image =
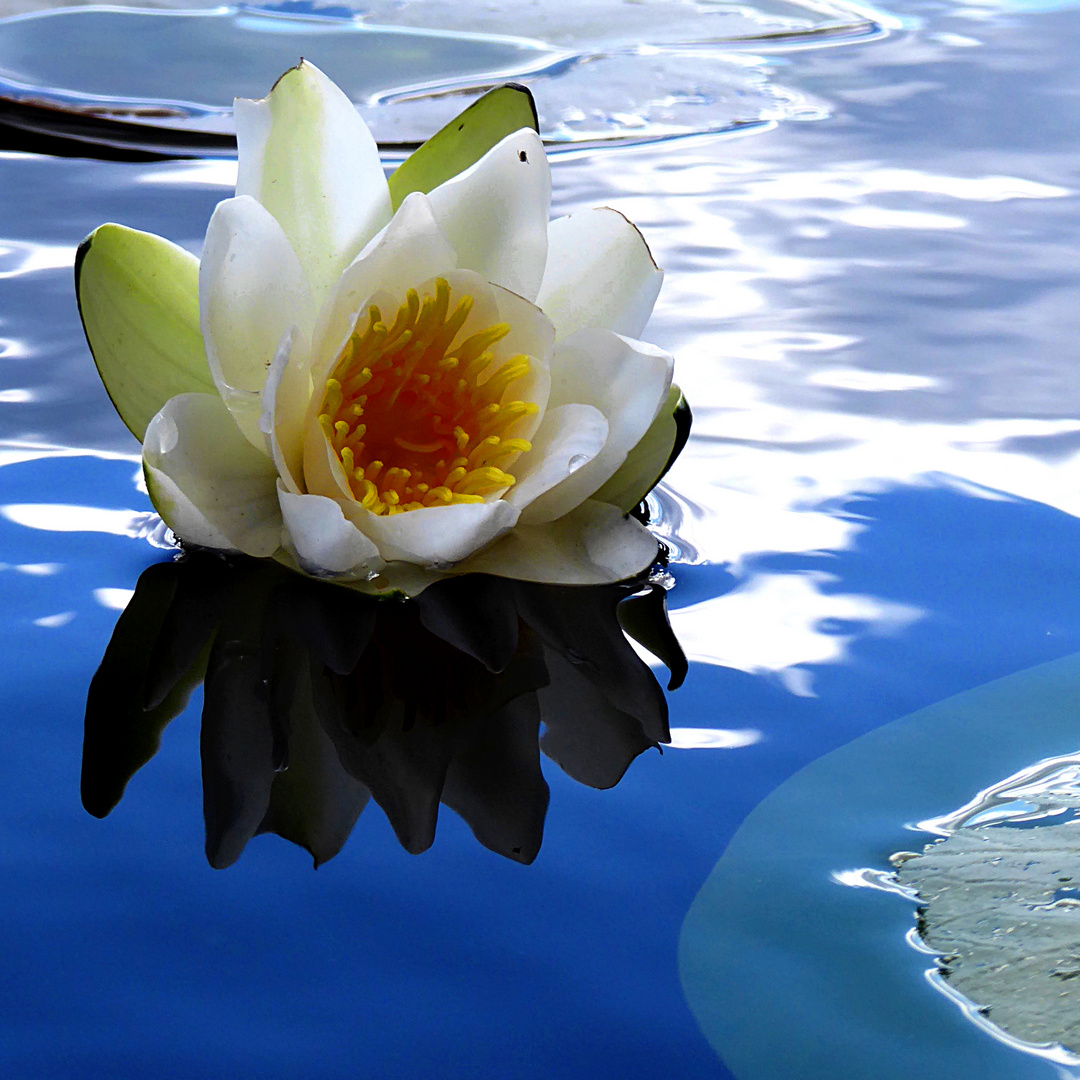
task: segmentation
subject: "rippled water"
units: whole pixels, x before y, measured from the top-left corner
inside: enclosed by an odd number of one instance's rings
[[[530,868],[485,852],[451,813],[427,855],[407,856],[378,812],[365,813],[343,854],[314,874],[304,853],[270,836],[254,841],[234,868],[212,873],[203,861],[197,711],[177,721],[118,809],[101,823],[78,805],[81,723],[86,687],[139,570],[162,556],[143,536],[149,504],[135,483],[137,448],[114,416],[82,341],[69,275],[76,244],[95,224],[111,219],[164,234],[197,251],[211,207],[231,190],[230,160],[124,163],[0,154],[0,579],[3,591],[3,865],[7,876],[0,1057],[13,1077],[380,1076],[856,1078],[893,1075],[1060,1079],[1062,1066],[999,1042],[922,978],[931,961],[906,944],[912,903],[834,882],[830,873],[877,866],[914,841],[904,826],[940,817],[1042,758],[1077,752],[1080,636],[1080,368],[1080,175],[1076,5],[905,3],[885,14],[840,8],[669,3],[576,8],[572,17],[540,5],[512,18],[512,34],[570,53],[696,41],[704,55],[678,56],[663,72],[710,88],[673,121],[700,133],[640,144],[615,92],[660,80],[648,50],[621,54],[629,69],[584,85],[569,72],[532,82],[550,134],[593,134],[575,108],[620,141],[553,150],[556,212],[609,203],[640,224],[668,275],[647,337],[672,350],[696,419],[689,447],[655,497],[654,517],[673,551],[672,622],[693,664],[685,687],[669,696],[678,749],[639,758],[616,789],[593,792],[546,768],[552,792],[544,849]],[[370,4],[368,22],[506,35],[508,15],[489,5]],[[832,37],[808,32],[827,21],[876,29]],[[368,106],[387,138],[396,130],[392,104]]]

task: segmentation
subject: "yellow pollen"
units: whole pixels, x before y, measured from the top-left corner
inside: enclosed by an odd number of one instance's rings
[[[506,322],[481,327],[470,321],[475,305],[471,295],[454,296],[448,280],[438,277],[422,296],[418,290],[408,289],[392,320],[373,304],[362,314],[325,384],[317,420],[357,500],[374,514],[387,515],[428,507],[481,502],[498,497],[517,482],[510,470],[519,455],[532,449],[528,440],[514,435],[514,428],[539,412],[537,404],[514,397],[515,389],[529,376],[531,360],[524,354],[507,355],[498,345],[512,330]]]

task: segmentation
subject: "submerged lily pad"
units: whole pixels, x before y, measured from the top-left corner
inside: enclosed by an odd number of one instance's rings
[[[920,924],[922,940],[943,956],[943,974],[958,991],[975,1003],[990,1020],[1010,1035],[1029,1043],[1059,1043],[1074,1051],[1080,1050],[1080,826],[1072,825],[1021,830],[998,827],[962,830],[905,863],[899,872],[899,881],[917,891],[924,905]]]
[[[920,896],[919,932],[923,942],[939,956],[939,969],[945,981],[976,1006],[979,1013],[1012,1038],[1031,1044],[1056,1044],[1080,1053],[1080,823],[1071,814],[1076,799],[1067,791],[1058,799],[1052,791],[1040,795],[1039,815],[1044,823],[1031,825],[1026,803],[1010,817],[1031,827],[1018,827],[1007,818],[999,824],[956,828],[952,835],[926,847],[921,855],[904,860],[897,873],[899,883]]]

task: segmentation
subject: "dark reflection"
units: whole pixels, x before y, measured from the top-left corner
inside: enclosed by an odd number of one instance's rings
[[[380,804],[405,849],[418,854],[433,844],[440,802],[458,813],[485,847],[525,864],[536,858],[550,794],[539,765],[541,750],[573,778],[597,789],[616,785],[637,755],[670,739],[662,688],[628,642],[623,629],[669,665],[672,689],[681,683],[687,664],[668,624],[663,588],[646,580],[589,588],[540,585],[471,574],[429,587],[417,600],[373,599],[334,585],[301,578],[269,562],[190,553],[180,560],[147,568],[119,621],[87,696],[81,795],[87,811],[102,818],[118,803],[131,776],[155,754],[165,725],[182,711],[194,686],[204,683],[201,749],[207,857],[214,868],[233,864],[253,835],[271,831],[308,849],[318,865],[338,853],[370,798]]]
[[[0,96],[0,150],[66,157],[82,157],[100,160],[141,162],[183,158],[236,156],[236,136],[163,127],[112,119],[87,110],[65,109],[40,103],[16,101]]]

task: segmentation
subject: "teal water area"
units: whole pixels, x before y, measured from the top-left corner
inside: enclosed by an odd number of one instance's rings
[[[685,922],[681,940],[682,976],[688,1000],[709,1039],[739,1078],[769,1078],[794,1073],[809,1078],[944,1076],[959,1078],[995,1076],[1055,1080],[1074,1075],[1051,1056],[1023,1053],[993,1038],[931,990],[922,973],[933,968],[933,960],[907,943],[915,902],[836,879],[846,872],[887,867],[892,852],[922,848],[933,836],[911,832],[911,823],[954,809],[965,793],[976,793],[1008,775],[1018,761],[1036,761],[1075,752],[1080,701],[1080,659],[1075,654],[978,687],[875,730],[812,763],[782,785],[748,816],[698,895]],[[784,1040],[769,1037],[780,1027]]]
[[[684,686],[666,694],[673,744],[637,755],[618,784],[601,789],[573,779],[548,756],[540,764],[550,794],[540,847],[528,866],[490,849],[444,804],[429,851],[410,855],[376,799],[365,807],[340,853],[313,872],[310,854],[275,835],[254,836],[228,870],[207,865],[198,688],[109,816],[95,819],[80,804],[84,706],[93,674],[145,568],[169,560],[138,484],[138,449],[112,412],[81,337],[69,270],[80,239],[106,219],[161,233],[197,251],[212,206],[232,190],[230,160],[138,163],[4,151],[0,163],[0,668],[0,800],[5,933],[0,952],[0,1068],[11,1077],[602,1077],[876,1077],[883,1062],[909,1063],[920,1076],[1040,1077],[1055,1068],[973,1026],[922,974],[933,962],[905,944],[913,906],[902,898],[831,883],[829,872],[877,866],[911,841],[905,825],[963,804],[981,786],[1077,743],[1070,741],[1071,657],[1080,651],[1080,385],[1076,365],[1080,302],[1076,10],[1036,13],[909,3],[884,35],[796,49],[762,38],[736,50],[755,87],[752,129],[553,153],[555,212],[613,204],[641,226],[668,278],[646,337],[673,351],[696,421],[687,450],[650,502],[654,527],[671,550],[670,620],[691,663]],[[1000,686],[1033,703],[1029,734],[1020,707],[1001,708]],[[1055,685],[1055,713],[1034,706]],[[953,724],[956,694],[972,726]],[[679,4],[680,19],[711,6]]]

